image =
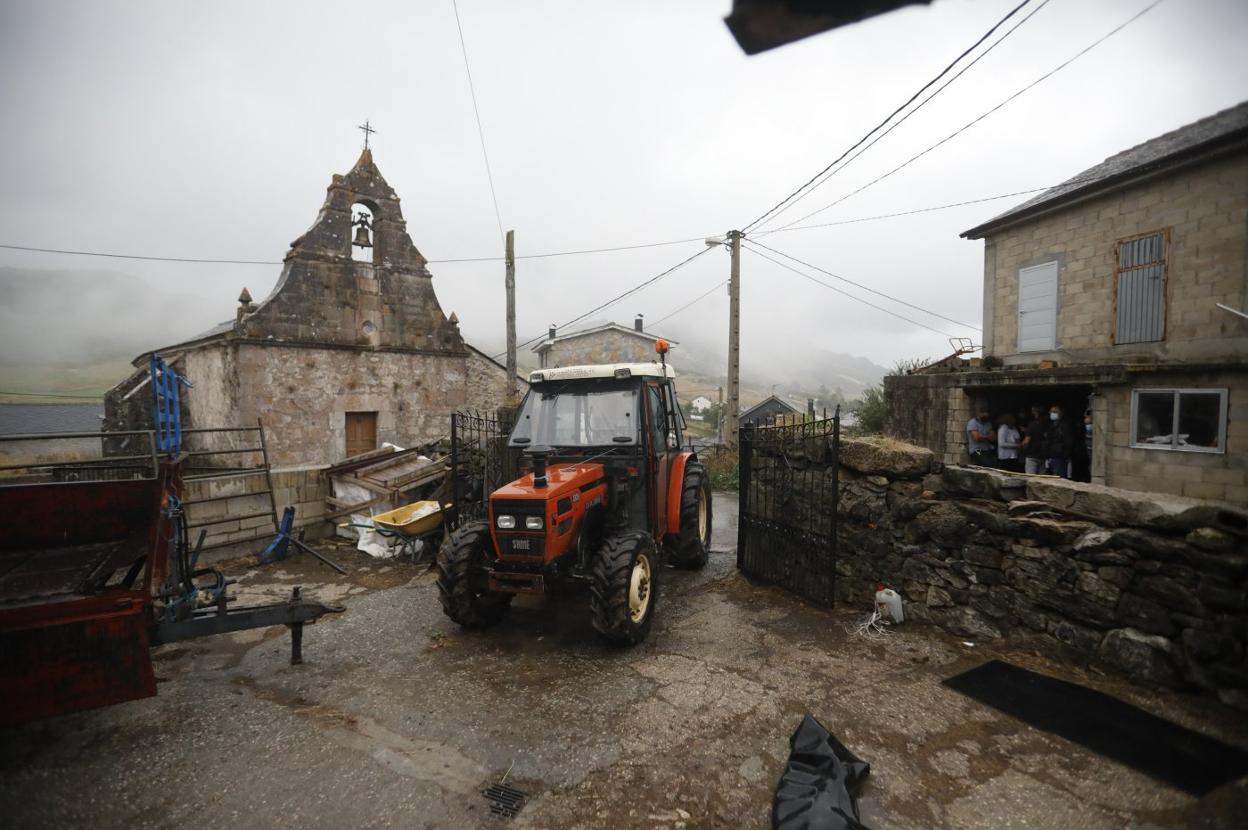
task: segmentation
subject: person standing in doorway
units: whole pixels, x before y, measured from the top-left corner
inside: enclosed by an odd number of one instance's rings
[[[992,424],[991,413],[987,405],[980,405],[977,410],[978,414],[969,420],[966,427],[967,441],[967,450],[972,464],[990,467],[996,466],[996,433]]]
[[[1024,471],[1029,474],[1043,474],[1045,462],[1043,447],[1044,434],[1048,424],[1046,412],[1043,407],[1034,404],[1031,408],[1031,415],[1023,431],[1023,438],[1021,445],[1024,463]]]
[[[1070,460],[1073,447],[1073,438],[1070,426],[1063,418],[1062,406],[1054,404],[1049,411],[1049,423],[1044,433],[1042,445],[1049,473],[1065,478],[1070,478]]]
[[[1016,425],[1015,417],[1008,413],[1001,417],[1001,425],[997,431],[997,454],[998,464],[1001,469],[1013,472],[1023,472],[1023,465],[1020,455],[1022,436]]]

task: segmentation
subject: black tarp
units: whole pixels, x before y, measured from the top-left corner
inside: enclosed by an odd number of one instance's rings
[[[773,799],[772,826],[778,830],[867,830],[860,821],[856,797],[859,786],[869,773],[870,765],[857,757],[813,717],[808,713],[790,739],[791,753]]]

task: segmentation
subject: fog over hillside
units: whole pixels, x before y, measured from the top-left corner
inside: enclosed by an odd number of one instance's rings
[[[183,340],[211,327],[229,313],[229,307],[217,308],[192,295],[162,290],[130,274],[112,270],[53,270],[0,267],[0,289],[5,299],[0,308],[0,365],[82,365],[115,359],[128,360],[145,351]]]
[[[0,267],[0,288],[6,299],[0,310],[0,366],[80,366],[108,360],[129,360],[146,351],[186,340],[229,317],[231,309],[228,299],[212,304],[197,296],[159,288],[131,274],[115,270],[50,270]],[[852,397],[880,379],[886,370],[866,357],[844,354],[803,343],[759,337],[743,329],[742,381],[750,387],[813,390],[823,385],[830,390],[840,389]],[[720,335],[726,325],[695,315],[662,323],[659,333],[678,342],[671,359],[679,369],[713,378],[726,374],[726,343]],[[495,329],[479,319],[477,329],[489,327],[497,336],[469,337],[471,344],[493,356],[504,349],[501,319]],[[535,365],[529,346],[521,350],[521,366]],[[584,323],[585,329],[609,321],[605,318]],[[631,314],[618,317],[620,323],[631,326]]]

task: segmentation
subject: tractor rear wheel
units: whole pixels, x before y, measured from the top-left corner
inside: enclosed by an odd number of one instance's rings
[[[700,570],[707,564],[711,540],[712,516],[712,501],[709,479],[702,464],[691,462],[686,466],[681,495],[680,528],[678,536],[671,547],[669,561],[678,569]]]
[[[486,568],[491,556],[491,542],[487,524],[483,522],[467,523],[452,533],[437,554],[436,563],[439,574],[437,582],[440,600],[444,613],[461,626],[472,628],[488,627],[500,621],[510,605],[513,595],[509,593],[492,592],[488,590]]]
[[[592,568],[591,599],[592,625],[607,641],[616,645],[634,645],[644,640],[650,628],[657,597],[660,563],[653,538],[645,531],[627,531],[607,536],[595,556]]]

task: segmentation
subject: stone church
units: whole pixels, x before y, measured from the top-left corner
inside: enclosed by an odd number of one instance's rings
[[[312,227],[291,245],[278,283],[267,298],[255,304],[244,288],[236,318],[183,342],[157,349],[194,387],[182,391],[184,427],[252,427],[263,418],[272,464],[279,466],[331,464],[389,442],[407,447],[449,434],[449,414],[459,408],[488,409],[504,404],[508,388],[506,368],[464,341],[454,314],[447,318],[435,294],[426,261],[409,237],[397,194],[383,178],[367,148],[347,175],[334,175],[324,203]],[[138,392],[148,381],[146,353],[133,361],[137,371],[106,395],[106,430],[149,428],[151,417],[151,394]]]

